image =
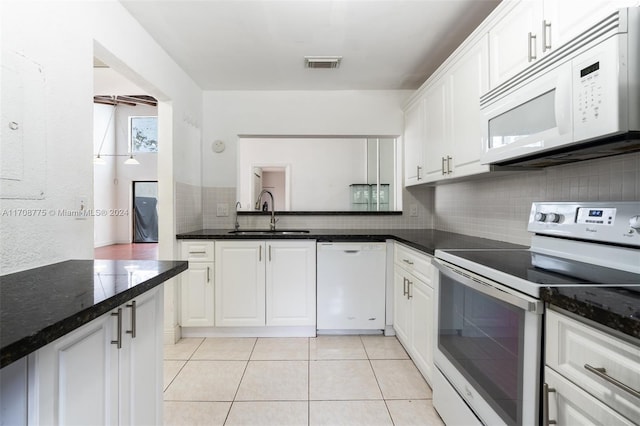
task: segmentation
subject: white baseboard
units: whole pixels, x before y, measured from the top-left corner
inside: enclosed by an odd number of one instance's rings
[[[182,337],[182,328],[178,325],[173,326],[169,328],[165,327],[164,332],[164,344],[169,344],[169,345],[177,343]]]
[[[314,326],[278,326],[276,327],[183,327],[181,333],[183,338],[192,337],[316,337],[316,330]]]

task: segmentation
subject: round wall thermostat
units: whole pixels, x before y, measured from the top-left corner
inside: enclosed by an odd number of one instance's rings
[[[225,145],[224,141],[220,140],[217,140],[213,142],[212,147],[213,151],[217,153],[220,153],[224,151],[225,149]]]

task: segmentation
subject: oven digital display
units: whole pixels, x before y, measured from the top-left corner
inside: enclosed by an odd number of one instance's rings
[[[605,225],[610,226],[614,225],[616,213],[616,208],[579,208],[577,213],[576,222],[577,224],[594,225]]]
[[[598,70],[599,70],[599,62],[597,62],[593,64],[580,70],[580,72],[581,78],[586,76]]]

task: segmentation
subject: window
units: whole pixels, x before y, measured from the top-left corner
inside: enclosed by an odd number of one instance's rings
[[[132,153],[157,152],[158,151],[157,132],[157,116],[130,116],[129,121],[130,149]]]

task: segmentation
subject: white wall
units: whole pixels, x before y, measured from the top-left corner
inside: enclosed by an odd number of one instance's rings
[[[366,139],[352,139],[340,138],[334,139],[284,138],[242,138],[239,142],[238,151],[240,159],[239,174],[240,201],[244,210],[252,210],[252,179],[254,167],[276,166],[289,167],[291,185],[290,192],[291,210],[313,210],[317,211],[336,210],[351,210],[349,185],[355,183],[364,183],[366,179]]]
[[[205,91],[203,101],[203,145],[202,158],[203,176],[202,183],[204,187],[237,187],[237,135],[401,135],[403,128],[402,104],[413,91]],[[216,139],[223,140],[228,146],[223,153],[217,154],[212,151],[211,146]]]
[[[116,196],[114,182],[116,178],[116,157],[109,156],[116,153],[115,132],[115,112],[113,106],[108,105],[94,104],[94,124],[93,129],[94,137],[93,154],[100,154],[104,164],[95,164],[93,169],[94,177],[94,193],[93,203],[95,210],[112,209],[116,204]],[[108,215],[94,217],[94,242],[95,248],[116,243],[116,217]]]
[[[93,2],[5,0],[1,4],[2,49],[13,51],[41,65],[45,78],[44,94],[46,112],[41,119],[46,129],[46,166],[41,170],[46,182],[44,198],[39,200],[2,200],[2,209],[31,209],[35,211],[55,211],[59,209],[76,209],[79,198],[93,199],[93,143],[93,59],[94,55],[116,68],[127,78],[168,105],[163,111],[168,114],[164,129],[169,132],[164,148],[168,158],[163,170],[168,176],[169,195],[164,206],[172,214],[164,216],[165,246],[161,243],[161,257],[173,258],[176,252],[173,210],[173,188],[176,181],[200,185],[200,153],[201,91],[116,0]],[[2,242],[2,274],[73,258],[93,258],[93,219],[79,220],[75,218],[58,216],[36,217],[9,216],[1,218],[0,231]]]

